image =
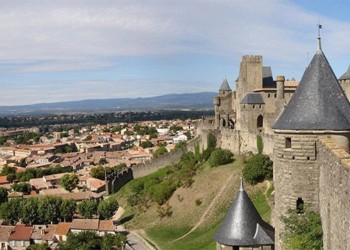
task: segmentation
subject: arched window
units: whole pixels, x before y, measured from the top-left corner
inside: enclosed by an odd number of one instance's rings
[[[259,115],[257,119],[257,126],[258,130],[259,128],[263,128],[263,116],[261,115]]]
[[[222,127],[226,127],[226,121],[223,117],[221,120],[221,125]]]
[[[304,203],[303,199],[299,197],[296,202],[296,210],[298,214],[299,212],[299,214],[304,212]]]

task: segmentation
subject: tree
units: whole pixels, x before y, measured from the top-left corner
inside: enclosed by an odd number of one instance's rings
[[[94,178],[100,179],[101,180],[105,180],[105,171],[104,167],[100,166],[98,167],[92,168],[90,172],[90,176]]]
[[[13,182],[16,178],[16,174],[12,173],[10,173],[6,176],[6,180],[10,182]]]
[[[163,146],[159,147],[154,153],[154,156],[157,157],[164,154],[168,152],[167,149]]]
[[[49,247],[48,246],[46,242],[45,243],[37,244],[32,244],[27,247],[26,250],[48,250],[52,249]]]
[[[215,135],[211,134],[213,133],[208,133],[207,138],[207,149],[215,149],[216,147],[217,140],[216,139]]]
[[[143,142],[141,142],[141,147],[145,148],[149,148],[154,146],[154,145],[151,141],[147,140]]]
[[[5,165],[2,169],[0,173],[1,176],[7,176],[9,174],[15,174],[16,172],[16,168],[8,166],[9,165]]]
[[[92,140],[92,136],[90,135],[89,135],[83,140],[86,141]]]
[[[31,225],[35,222],[39,221],[38,207],[40,202],[38,198],[33,197],[31,198],[25,199],[23,200],[21,210],[20,217],[25,224]]]
[[[21,208],[22,199],[12,199],[7,202],[1,204],[0,209],[0,217],[5,221],[11,225],[13,225],[17,222],[19,221]]]
[[[68,221],[72,221],[74,213],[76,212],[76,203],[74,200],[70,199],[64,199],[61,204],[60,209],[60,216],[65,222]]]
[[[78,213],[82,216],[87,219],[92,219],[95,214],[97,214],[97,211],[98,205],[95,201],[91,200],[86,200],[78,204]]]
[[[46,196],[40,200],[38,207],[38,210],[39,216],[41,223],[49,224],[50,223],[57,223],[60,217],[60,210],[62,202],[62,198],[55,197],[51,196]]]
[[[216,167],[220,165],[227,164],[233,161],[232,160],[233,155],[231,152],[231,151],[225,149],[217,148],[211,154],[208,161],[211,167]]]
[[[113,198],[111,198],[100,202],[98,206],[98,214],[104,219],[111,219],[117,210],[119,206],[117,201]]]
[[[17,192],[22,192],[24,194],[30,194],[31,190],[31,185],[28,183],[22,182],[18,182],[20,183],[15,183],[12,185],[12,189]]]
[[[99,163],[99,165],[104,165],[108,163],[106,159],[107,158],[100,158]]]
[[[297,209],[289,209],[286,215],[281,217],[281,219],[285,226],[285,229],[282,237],[285,249],[307,249],[323,249],[323,235],[320,214],[316,212],[311,210],[307,205],[303,209],[303,213],[298,213]]]
[[[101,245],[101,250],[119,249],[121,248],[122,242],[125,244],[127,240],[126,236],[125,236],[121,234],[107,234],[102,238]]]
[[[73,174],[66,174],[61,178],[60,183],[60,185],[64,187],[67,191],[71,192],[72,190],[76,188],[79,183],[79,180],[77,175]]]
[[[263,140],[260,134],[258,135],[257,136],[257,144],[258,154],[262,154],[263,153],[264,143],[263,145]]]
[[[68,234],[67,239],[64,243],[64,241],[59,242],[59,249],[62,250],[69,250],[73,249],[80,250],[91,250],[102,249],[100,248],[101,242],[101,237],[96,234],[96,232],[90,231],[83,231],[77,234],[71,233]]]
[[[270,180],[273,176],[273,163],[267,155],[262,154],[259,154],[252,156],[247,162],[243,169],[243,176],[246,181],[250,184],[256,184],[256,183],[264,181],[266,179]]]
[[[7,201],[8,193],[6,189],[7,188],[1,187],[0,188],[0,204],[5,202]]]

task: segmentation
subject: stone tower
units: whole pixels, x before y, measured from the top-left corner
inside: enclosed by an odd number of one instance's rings
[[[330,137],[335,139],[338,145],[348,151],[348,141],[350,137],[350,105],[340,85],[321,48],[319,39],[319,47],[311,62],[304,73],[300,83],[290,101],[277,120],[272,127],[274,131],[274,172],[275,194],[275,208],[274,212],[276,235],[276,249],[282,249],[280,235],[283,230],[283,225],[280,220],[280,217],[285,214],[288,208],[293,208],[297,209],[305,203],[310,205],[312,209],[319,211],[319,192],[320,164],[318,154],[318,142],[320,138]]]
[[[350,99],[350,65],[347,70],[339,79],[340,84],[342,87],[348,99]]]
[[[215,128],[224,127],[228,127],[233,126],[233,122],[232,119],[234,116],[234,112],[232,109],[232,91],[226,79],[224,79],[221,86],[219,90],[219,95],[215,97],[214,96],[215,117]]]
[[[263,63],[262,56],[253,56],[247,55],[242,58],[240,65],[240,70],[238,80],[236,84],[236,94],[235,107],[237,107],[236,114],[236,120],[241,121],[241,112],[239,108],[240,107],[240,103],[243,99],[247,93],[253,92],[254,90],[262,87],[263,71]],[[242,126],[240,122],[238,122],[236,128],[240,130]]]
[[[215,241],[217,242],[216,247],[217,250],[242,250],[246,249],[265,250],[274,250],[274,228],[271,226],[262,219],[250,199],[243,186],[243,180],[241,177],[240,189],[225,218],[221,226],[214,236]]]

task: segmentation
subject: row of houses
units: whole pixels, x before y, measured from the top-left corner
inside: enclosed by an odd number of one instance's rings
[[[19,224],[12,226],[0,225],[0,248],[3,250],[24,250],[32,244],[38,244],[45,243],[52,249],[57,249],[58,243],[60,241],[66,241],[69,233],[79,233],[85,231],[94,231],[97,235],[102,236],[109,234],[115,234],[119,232],[123,233],[125,229],[115,226],[112,220],[86,219],[75,219],[71,222],[61,222],[57,224],[28,226],[23,224]]]

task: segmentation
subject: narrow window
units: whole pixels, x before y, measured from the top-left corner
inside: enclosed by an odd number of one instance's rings
[[[255,105],[253,105],[253,109],[255,109]]]
[[[296,210],[298,214],[300,214],[304,212],[304,203],[303,199],[299,197],[297,200],[296,205]]]
[[[268,98],[270,98],[270,94],[268,94]]]
[[[291,148],[291,144],[292,146],[291,142],[291,138],[290,137],[286,137],[285,140],[285,148]]]

